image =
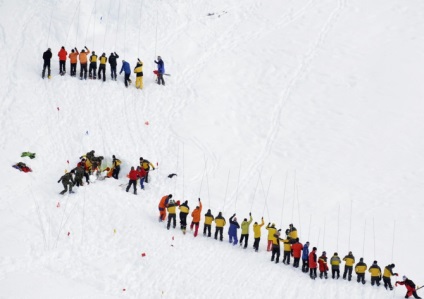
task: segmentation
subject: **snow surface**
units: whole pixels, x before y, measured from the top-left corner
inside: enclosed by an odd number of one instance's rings
[[[260,253],[252,251],[252,232],[248,251],[229,245],[226,230],[224,242],[167,229],[158,222],[157,204],[163,195],[172,193],[177,200],[188,200],[192,210],[199,196],[203,199],[205,213],[209,207],[215,216],[221,210],[227,220],[235,211],[240,221],[251,211],[255,221],[274,222],[284,230],[292,222],[298,228],[301,242],[307,241],[330,255],[336,250],[342,257],[351,249],[356,258],[363,256],[368,266],[376,258],[381,268],[394,261],[397,273],[410,277],[419,285],[424,283],[419,253],[424,244],[419,235],[423,226],[424,162],[424,111],[422,101],[424,94],[424,2],[416,0],[338,0],[306,1],[282,0],[146,1],[125,0],[113,1],[41,0],[36,2],[4,0],[0,2],[0,52],[3,62],[0,79],[1,110],[0,123],[1,166],[0,228],[0,298],[391,298],[403,298],[405,287],[392,292],[341,280],[312,281],[306,275],[290,266],[272,263],[265,247],[267,233],[263,228]],[[117,51],[119,55],[118,71],[124,58],[134,67],[137,57],[144,61],[144,90],[125,89],[121,75],[117,82],[81,81],[68,75],[59,77],[57,52],[63,44],[67,49],[86,46],[97,53]],[[124,161],[120,181],[110,179],[79,188],[74,195],[59,196],[63,185],[55,183],[65,171],[76,165],[79,156],[93,149],[110,165],[112,153]],[[136,196],[123,190],[129,168],[137,164],[140,155],[158,164],[145,191]],[[156,55],[162,55],[168,74],[165,87],[156,85],[152,73]],[[52,80],[41,80],[42,54],[48,47],[52,47]],[[10,167],[18,161],[26,162],[34,171],[26,175]],[[20,158],[22,151],[37,152],[37,159]],[[175,172],[178,176],[168,180],[167,175]]]

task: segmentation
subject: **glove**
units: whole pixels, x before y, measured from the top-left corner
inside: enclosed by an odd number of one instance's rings
[[[84,47],[85,49],[89,49],[85,46]]]
[[[199,203],[201,200],[199,197],[198,199]]]
[[[234,212],[233,217],[236,216],[236,212],[235,214]]]
[[[60,183],[60,179],[59,181],[56,183]]]
[[[270,224],[272,223],[268,223],[268,226],[272,225]],[[263,219],[263,218],[262,217],[262,219]]]
[[[397,281],[395,284],[396,288],[398,285]]]
[[[249,216],[251,216],[251,212],[249,212]]]
[[[398,276],[398,273],[393,274],[396,276]]]

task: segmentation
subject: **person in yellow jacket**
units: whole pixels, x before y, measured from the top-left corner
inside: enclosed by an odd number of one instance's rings
[[[298,237],[298,234],[297,229],[292,225],[294,224],[290,224],[289,227],[288,232],[288,236],[290,239],[293,244],[294,242]]]
[[[356,265],[355,268],[355,272],[357,275],[357,283],[362,282],[362,284],[365,284],[365,273],[367,269],[367,267],[366,263],[363,262],[363,258],[361,257],[359,261]]]
[[[341,262],[340,257],[339,257],[337,252],[336,251],[332,257],[331,256],[330,262],[332,269],[332,279],[339,279],[340,275],[340,266]]]
[[[271,251],[274,239],[275,239],[275,236],[274,236],[277,231],[277,230],[274,223],[268,223],[267,227],[266,228],[268,231],[268,238],[267,251]]]
[[[180,214],[179,214],[181,229],[184,235],[186,233],[187,219],[190,209],[188,205],[188,201],[186,200],[184,203],[179,206]]]
[[[291,242],[290,238],[286,237],[288,238],[282,240],[284,244],[284,248],[283,259],[282,263],[288,265],[290,265],[291,247]]]
[[[79,55],[80,67],[80,79],[82,80],[84,74],[84,79],[87,79],[87,56],[90,52],[90,51],[87,47],[83,47],[86,49],[84,50],[83,48]],[[88,51],[85,51],[86,50]]]
[[[343,275],[343,279],[349,278],[348,279],[348,281],[351,281],[352,275],[353,266],[355,262],[355,259],[351,251],[350,251],[348,255],[343,258],[343,261],[345,261],[345,266]]]
[[[155,168],[153,164],[149,161],[148,160],[143,158],[144,157],[140,157],[140,166],[146,171],[145,182],[146,183],[148,183],[148,176],[150,169],[151,167],[153,171]]]
[[[214,216],[212,214],[210,209],[209,208],[206,214],[205,215],[204,227],[203,234],[205,237],[207,232],[207,237],[211,237],[211,225],[214,219]]]
[[[111,175],[113,178],[118,179],[118,177],[120,170],[120,166],[122,162],[113,155],[112,158],[112,175]]]
[[[223,241],[223,229],[226,224],[226,220],[225,219],[222,215],[222,212],[219,212],[218,216],[214,219],[216,226],[215,236],[214,234],[214,237],[216,241],[219,233],[220,236],[220,241]]]
[[[250,212],[249,214],[250,218],[249,222],[246,217],[241,225],[241,231],[240,246],[242,246],[243,239],[244,241],[245,239],[244,249],[246,249],[248,245],[249,231],[249,229],[250,225],[253,220],[253,219]]]
[[[261,229],[264,224],[264,220],[262,216],[261,220],[261,224],[258,224],[256,221],[253,226],[254,236],[254,244],[253,246],[255,250],[255,252],[258,252],[261,235]]]
[[[92,79],[96,79],[97,65],[97,58],[98,58],[94,51],[93,51],[91,56],[90,57],[89,74],[89,78]]]
[[[103,53],[101,57],[99,59],[100,63],[99,66],[98,75],[98,79],[101,80],[102,78],[102,73],[103,75],[103,82],[107,81],[106,80],[106,78],[105,74],[106,68],[107,58],[105,53]]]
[[[143,87],[143,64],[141,60],[139,59],[138,59],[136,67],[134,68],[134,72],[136,75],[136,82],[135,87],[138,89],[142,89]]]
[[[173,227],[175,230],[176,226],[176,209],[178,205],[179,207],[179,201],[177,201],[177,204],[174,200],[170,200],[167,206],[168,216],[167,229],[170,230],[171,220],[173,221]]]
[[[271,261],[274,261],[274,257],[275,259],[275,263],[279,263],[280,251],[280,241],[284,239],[280,238],[280,230],[279,230],[275,232],[273,236],[274,237],[272,241],[272,252]]]
[[[374,261],[372,265],[369,269],[368,272],[372,273],[371,274],[371,283],[372,287],[375,283],[378,287],[380,285],[381,275],[381,268],[378,266],[377,261]]]
[[[398,276],[398,273],[394,273],[393,270],[393,269],[395,266],[395,264],[390,264],[384,268],[383,277],[384,286],[387,290],[388,286],[390,290],[393,290],[393,287],[391,283],[391,276]]]

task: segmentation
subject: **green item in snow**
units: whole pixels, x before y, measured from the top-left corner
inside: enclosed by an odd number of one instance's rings
[[[29,157],[30,159],[34,159],[36,154],[36,153],[27,152],[23,152],[21,155],[21,157]]]

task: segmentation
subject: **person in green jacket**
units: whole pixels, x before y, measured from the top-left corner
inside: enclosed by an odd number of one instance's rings
[[[248,245],[249,229],[249,227],[253,220],[251,213],[249,213],[250,219],[248,222],[246,217],[241,225],[241,231],[240,246],[242,246],[243,240],[245,240],[244,249],[246,249]]]

